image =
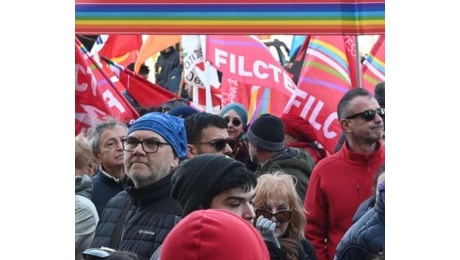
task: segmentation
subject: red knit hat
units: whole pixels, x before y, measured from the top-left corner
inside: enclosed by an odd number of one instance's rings
[[[253,260],[268,260],[270,259],[267,247],[259,232],[244,219],[228,211],[219,209],[208,209],[204,210],[197,210],[189,214],[176,225],[167,236],[162,245],[160,260],[174,260],[178,259],[185,260],[213,259],[220,260],[250,259]]]
[[[284,124],[285,129],[285,133],[290,135],[299,140],[299,141],[310,142],[316,141],[316,135],[312,126],[307,120],[297,115],[289,114],[282,114],[281,118]]]

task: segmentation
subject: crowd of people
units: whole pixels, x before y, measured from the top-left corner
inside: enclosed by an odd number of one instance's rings
[[[75,136],[75,259],[128,259],[137,260],[200,259],[307,259],[311,260],[384,259],[385,251],[384,233],[385,199],[384,83],[378,85],[378,95],[361,88],[352,89],[344,94],[337,106],[337,114],[343,136],[334,153],[328,153],[318,142],[312,125],[302,117],[286,114],[279,117],[271,114],[262,114],[249,125],[247,108],[238,103],[227,104],[218,114],[197,111],[180,100],[172,100],[164,104],[159,111],[147,112],[128,125],[111,118],[106,118],[94,124],[86,134]]]

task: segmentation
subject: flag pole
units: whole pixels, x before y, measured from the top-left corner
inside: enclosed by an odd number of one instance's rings
[[[356,87],[362,88],[362,83],[361,62],[361,58],[360,54],[359,47],[358,35],[355,35],[355,39],[356,53],[356,64],[357,74],[356,72],[357,78],[357,82],[358,86]]]

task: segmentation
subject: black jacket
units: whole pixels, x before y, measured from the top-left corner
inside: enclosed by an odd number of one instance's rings
[[[112,198],[117,194],[123,190],[123,182],[116,182],[114,179],[110,178],[102,173],[100,167],[94,176],[91,177],[93,185],[92,196],[92,201],[96,207],[99,216],[101,216],[102,212],[108,201]]]
[[[180,218],[182,213],[182,209],[179,203],[170,197],[171,187],[171,174],[155,183],[140,189],[134,188],[131,181],[128,181],[126,191],[122,191],[109,201],[103,212],[96,230],[96,234],[91,247],[99,247],[104,246],[109,247],[112,237],[116,228],[117,222],[121,217],[124,206],[130,200],[132,203],[123,224],[121,231],[121,240],[117,249],[122,250],[131,251],[137,254],[141,260],[147,260],[162,243],[166,236]]]
[[[168,76],[172,70],[180,65],[180,60],[179,53],[173,48],[168,52],[162,51],[158,57],[157,61],[155,64],[155,83],[165,88],[167,88],[168,78]]]

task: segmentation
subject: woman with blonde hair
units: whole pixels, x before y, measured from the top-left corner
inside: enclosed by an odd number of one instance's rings
[[[261,230],[259,223],[259,217],[271,220],[275,225],[274,234],[279,242],[280,248],[289,260],[305,259],[316,260],[317,258],[316,253],[312,245],[304,236],[304,228],[306,224],[306,220],[301,201],[296,191],[295,186],[296,181],[292,175],[287,174],[282,171],[275,171],[275,172],[263,174],[258,177],[255,189],[254,207],[256,215],[256,227]]]

